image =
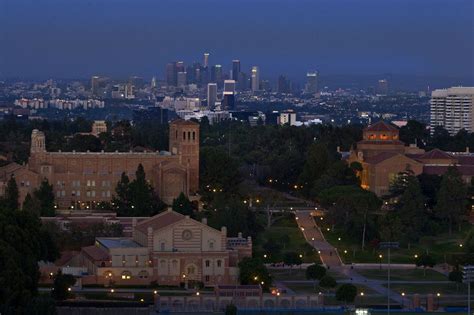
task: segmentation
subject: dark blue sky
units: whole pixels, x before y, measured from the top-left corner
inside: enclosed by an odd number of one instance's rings
[[[0,0],[0,77],[42,77],[81,78],[96,74],[124,77],[135,74],[148,78],[154,75],[163,76],[165,63],[172,60],[183,60],[188,63],[200,59],[204,51],[211,52],[211,63],[219,63],[228,69],[233,58],[241,59],[243,69],[255,64],[261,67],[263,77],[272,77],[282,73],[301,78],[308,69],[318,69],[324,74],[378,74],[387,73],[426,76],[472,77],[474,70],[474,15],[473,0]]]

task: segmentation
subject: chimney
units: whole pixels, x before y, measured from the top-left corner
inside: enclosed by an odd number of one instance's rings
[[[242,232],[238,232],[238,238],[242,238]]]
[[[340,147],[341,146],[337,146],[337,152],[340,153],[341,152]]]
[[[469,155],[470,151],[469,146],[466,146],[466,153],[468,153]]]
[[[205,218],[202,218],[201,222],[203,222],[201,223],[207,225],[207,218],[203,217]]]
[[[223,236],[227,236],[227,229],[224,225],[221,229],[221,233]]]

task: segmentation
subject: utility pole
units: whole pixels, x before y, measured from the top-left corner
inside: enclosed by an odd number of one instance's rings
[[[381,249],[385,249],[386,248],[388,252],[388,266],[387,279],[388,283],[387,298],[387,315],[390,315],[390,294],[391,290],[390,283],[391,263],[391,249],[394,248],[399,248],[399,242],[382,242],[378,245]]]

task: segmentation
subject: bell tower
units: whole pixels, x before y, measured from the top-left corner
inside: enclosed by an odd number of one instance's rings
[[[32,130],[31,141],[30,153],[33,154],[38,153],[42,153],[46,152],[45,140],[45,136],[43,132],[42,132],[37,129]]]
[[[189,189],[190,193],[196,193],[199,188],[199,148],[200,146],[199,141],[200,137],[199,130],[199,124],[195,122],[179,119],[170,123],[169,144],[169,150],[171,154],[180,156],[180,163],[189,169]]]

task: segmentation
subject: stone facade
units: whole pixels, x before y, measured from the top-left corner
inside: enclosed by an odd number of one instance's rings
[[[199,222],[176,212],[169,210],[150,218],[137,220],[133,218],[133,230],[131,238],[97,238],[95,245],[82,248],[74,267],[87,268],[87,274],[82,277],[82,283],[94,283],[106,285],[113,283],[119,285],[126,285],[149,284],[154,281],[164,285],[189,285],[194,282],[201,282],[209,286],[220,284],[236,284],[238,280],[238,262],[244,257],[252,257],[252,241],[250,237],[245,238],[241,235],[231,238],[227,236],[227,232],[225,226],[218,230],[208,226],[206,221]]]
[[[166,203],[170,203],[182,192],[189,196],[196,194],[199,187],[199,124],[189,121],[177,120],[170,123],[170,141],[169,151],[153,152],[47,152],[44,133],[38,130],[32,130],[30,157],[27,165],[19,165],[14,163],[0,168],[0,196],[4,193],[5,186],[10,177],[14,175],[20,190],[20,200],[37,188],[42,179],[46,178],[53,187],[58,208],[63,209],[94,209],[98,203],[111,200],[117,183],[123,171],[132,179],[139,164],[143,165],[147,178],[154,188],[160,198]]]

